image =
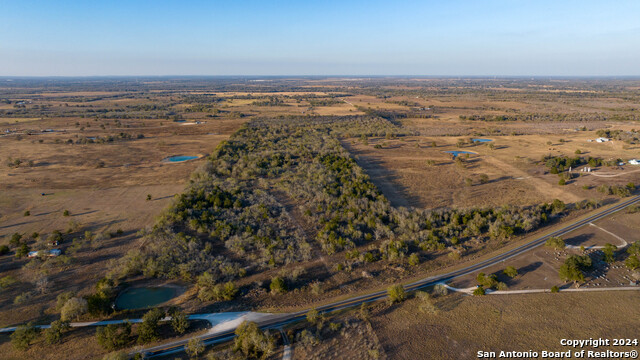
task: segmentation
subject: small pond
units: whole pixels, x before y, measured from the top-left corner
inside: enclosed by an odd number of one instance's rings
[[[175,156],[172,156],[164,159],[163,161],[168,162],[182,162],[191,160],[199,158],[199,156],[192,156],[179,155]]]
[[[155,287],[139,287],[129,288],[120,293],[116,300],[116,307],[119,309],[142,309],[158,305],[170,300],[178,295],[178,289],[174,287],[160,286]]]
[[[490,139],[474,138],[472,139],[471,140],[475,143],[477,142],[482,143],[487,142],[491,142],[494,140]]]
[[[475,154],[475,153],[467,151],[444,151],[447,153],[453,154],[453,156],[454,158],[461,154]]]

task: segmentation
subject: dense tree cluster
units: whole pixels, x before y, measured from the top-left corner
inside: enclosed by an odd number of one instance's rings
[[[551,204],[527,207],[504,206],[499,208],[432,210],[394,208],[340,143],[342,137],[381,136],[393,137],[406,135],[403,129],[380,117],[351,116],[347,117],[312,117],[254,120],[245,125],[228,140],[219,145],[202,168],[193,175],[188,188],[161,217],[154,229],[147,234],[142,249],[130,252],[123,260],[115,275],[124,276],[140,273],[149,276],[198,280],[203,300],[227,298],[223,284],[245,274],[309,259],[313,241],[328,254],[346,250],[347,258],[351,263],[410,259],[410,263],[419,264],[421,252],[464,247],[467,241],[505,240],[516,234],[531,231],[549,220],[550,216],[564,212],[565,204],[558,200]],[[308,238],[280,201],[294,202],[313,232],[313,238]],[[375,244],[362,253],[355,248],[366,244]]]
[[[623,159],[612,159],[606,160],[594,157],[585,157],[577,156],[573,157],[563,156],[556,156],[548,155],[543,157],[541,162],[548,168],[550,173],[555,174],[583,165],[587,165],[591,167],[606,166],[616,166]]]
[[[639,119],[637,115],[632,113],[626,114],[616,114],[610,115],[602,113],[518,113],[516,114],[488,115],[487,114],[461,115],[459,116],[461,120],[496,122],[514,121],[533,122],[571,122],[578,121],[583,122],[606,121],[636,121]]]
[[[640,132],[633,129],[630,131],[605,129],[601,129],[596,132],[599,137],[611,138],[615,140],[623,141],[629,144],[636,144],[640,142]]]
[[[560,266],[559,272],[559,276],[562,280],[567,281],[584,281],[584,275],[583,271],[589,269],[592,265],[592,260],[589,256],[585,255],[581,256],[577,255],[571,255],[565,260],[564,264]]]
[[[71,139],[68,140],[67,143],[83,144],[100,144],[111,143],[119,141],[139,139],[143,139],[145,134],[133,134],[121,132],[121,133],[113,135],[102,136],[90,137],[80,137],[75,140]]]
[[[631,196],[631,191],[635,190],[635,185],[631,186],[609,185],[603,184],[598,187],[597,190],[602,193],[606,195],[614,195],[618,196],[622,198],[626,197]]]
[[[276,96],[272,96],[267,98],[263,100],[257,100],[253,102],[252,101],[252,105],[257,106],[288,106],[280,97]]]

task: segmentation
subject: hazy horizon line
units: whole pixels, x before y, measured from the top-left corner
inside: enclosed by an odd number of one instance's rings
[[[255,74],[249,75],[215,75],[203,74],[181,75],[166,74],[164,75],[0,75],[0,79],[6,80],[19,79],[46,79],[57,78],[61,79],[84,78],[274,78],[278,79],[293,78],[356,78],[360,79],[373,78],[409,78],[460,79],[465,78],[488,79],[538,79],[542,78],[571,79],[613,78],[618,79],[640,79],[640,75],[468,75],[387,75],[383,74],[375,75],[357,75],[343,74],[321,75],[259,75]]]

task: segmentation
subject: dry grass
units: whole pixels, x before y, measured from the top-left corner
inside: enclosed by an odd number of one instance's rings
[[[382,307],[372,313],[373,327],[389,359],[415,359],[418,353],[421,358],[438,359],[476,359],[476,351],[512,351],[545,350],[556,351],[569,350],[559,344],[561,339],[618,338],[635,338],[640,330],[640,324],[637,320],[640,314],[636,305],[640,298],[640,294],[636,291],[619,293],[574,293],[471,297],[459,295],[451,295],[437,299],[436,304],[441,310],[435,314],[420,313],[418,299],[413,299],[392,308]]]
[[[631,181],[639,182],[640,176],[634,171],[639,169],[630,165],[621,170],[603,167],[597,172],[609,174],[621,174],[616,177],[599,177],[586,174],[569,182],[567,186],[558,186],[558,176],[547,173],[547,169],[538,162],[546,155],[574,157],[577,149],[582,150],[582,155],[610,159],[621,158],[626,160],[637,156],[637,146],[623,146],[622,142],[598,143],[586,141],[597,137],[594,131],[582,131],[553,136],[534,135],[512,136],[487,136],[493,140],[494,151],[485,145],[466,145],[461,148],[454,146],[459,139],[466,140],[470,137],[450,137],[420,136],[391,140],[380,138],[369,139],[368,145],[363,145],[359,139],[352,139],[342,142],[358,159],[358,163],[365,168],[376,184],[396,206],[409,206],[429,208],[515,205],[532,205],[559,199],[569,203],[592,198],[604,198],[595,189],[599,184],[624,185]],[[458,150],[473,152],[463,166],[456,165],[447,151]],[[485,184],[480,183],[481,174],[487,174],[489,182]],[[472,179],[472,186],[465,185],[465,178]],[[583,190],[584,185],[591,187],[591,190]],[[436,147],[431,146],[432,141],[436,143]],[[430,159],[435,164],[427,164]]]

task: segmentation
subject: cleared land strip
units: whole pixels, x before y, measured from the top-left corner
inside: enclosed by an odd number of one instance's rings
[[[487,161],[503,171],[505,174],[509,174],[513,177],[517,179],[525,180],[532,184],[535,189],[541,194],[548,195],[557,198],[566,202],[576,202],[581,200],[581,198],[572,193],[569,192],[562,188],[557,187],[540,178],[531,175],[523,171],[492,156],[482,156],[483,160]]]

